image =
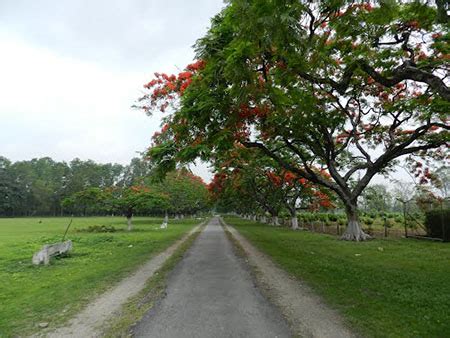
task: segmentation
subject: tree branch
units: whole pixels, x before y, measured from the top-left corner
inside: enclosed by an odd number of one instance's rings
[[[298,71],[298,74],[303,78],[313,83],[320,84],[327,84],[333,87],[339,94],[344,95],[349,86],[353,75],[358,68],[362,70],[379,83],[387,87],[391,87],[405,80],[412,80],[425,83],[443,98],[448,101],[450,101],[450,90],[442,79],[430,72],[427,72],[418,68],[410,62],[406,62],[392,71],[392,76],[387,77],[377,71],[364,60],[357,60],[357,61],[349,65],[344,72],[342,79],[338,82],[329,78],[324,78],[316,77],[302,71]]]

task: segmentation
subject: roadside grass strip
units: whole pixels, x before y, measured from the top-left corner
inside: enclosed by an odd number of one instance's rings
[[[293,231],[287,228],[275,227],[233,217],[224,217],[225,222],[234,227],[251,243],[274,260],[280,267],[299,280],[299,283],[306,282],[332,308],[336,309],[358,334],[369,337],[447,337],[450,330],[450,244],[420,241],[411,239],[380,239],[358,243],[341,241],[332,236],[304,231]]]

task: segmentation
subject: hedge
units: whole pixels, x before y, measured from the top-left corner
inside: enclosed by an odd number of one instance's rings
[[[425,225],[427,233],[427,236],[435,238],[441,238],[446,242],[450,242],[450,209],[444,209],[440,210],[438,209],[436,210],[429,211],[425,213]]]

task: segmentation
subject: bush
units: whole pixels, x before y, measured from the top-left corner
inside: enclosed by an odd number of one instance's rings
[[[321,214],[317,215],[320,216],[317,218],[321,221],[326,222],[328,221],[328,215],[326,214]]]
[[[449,224],[450,216],[450,209],[445,209],[443,210],[435,210],[429,211],[425,213],[425,225],[428,237],[438,238],[442,238],[445,242],[450,242],[450,222]]]
[[[377,216],[377,212],[372,212],[374,211],[368,213],[368,217],[372,218],[376,218]]]
[[[328,217],[329,221],[334,222],[336,222],[338,219],[337,215],[330,214],[329,216],[328,214]]]
[[[383,220],[383,226],[386,226],[388,228],[392,228],[394,224],[393,223],[389,218],[387,218]]]
[[[90,226],[87,228],[77,230],[80,232],[84,232],[101,233],[105,233],[116,232],[117,230],[114,226],[110,225],[92,225],[94,226]]]
[[[310,214],[309,217],[309,221],[317,221],[318,219],[318,215],[316,214]]]

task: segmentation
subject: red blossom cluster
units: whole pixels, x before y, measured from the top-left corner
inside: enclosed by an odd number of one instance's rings
[[[353,133],[353,138],[356,140],[361,138],[362,137],[362,133],[357,131],[354,132],[345,130],[344,131],[336,136],[335,140],[336,144],[342,144],[347,141],[347,137],[348,139]]]
[[[250,136],[250,131],[248,125],[242,122],[240,122],[236,124],[236,128],[233,134],[234,140],[240,142],[248,140]]]
[[[329,209],[330,208],[334,208],[334,204],[331,202],[330,197],[326,194],[320,191],[316,191],[314,194],[315,196],[318,200],[319,205],[323,208]]]
[[[375,8],[370,3],[366,2],[367,3],[357,4],[353,4],[349,6],[349,9],[359,9],[367,11],[371,11]]]
[[[273,184],[278,187],[281,186],[282,182],[282,178],[272,171],[267,171],[266,174],[269,179],[271,182]]]
[[[279,187],[285,184],[289,186],[293,185],[297,182],[307,189],[308,193],[312,195],[312,199],[309,208],[312,210],[317,210],[320,208],[333,208],[334,206],[331,200],[329,195],[320,190],[319,188],[308,181],[304,178],[298,178],[298,176],[290,171],[285,170],[279,175],[272,171],[266,171],[266,175],[274,186]],[[320,174],[325,177],[329,177],[329,173],[324,170],[319,170]]]
[[[344,11],[339,11],[335,13],[333,17],[338,18],[350,13],[355,10],[360,10],[369,12],[373,10],[374,8],[371,4],[366,2],[367,3],[357,4],[352,4]]]
[[[433,177],[429,167],[424,167],[422,162],[418,161],[413,165],[413,170],[415,171],[414,176],[419,179],[419,184],[424,185],[422,184],[427,184]]]
[[[416,131],[414,130],[409,129],[407,130],[400,130],[400,128],[397,132],[398,134],[403,135],[409,135],[414,133]]]
[[[165,123],[160,131],[157,131],[153,134],[152,139],[157,145],[159,142],[159,137],[166,133],[170,128],[170,124],[169,123]]]
[[[213,178],[211,182],[208,185],[208,189],[211,194],[218,194],[223,191],[224,186],[227,179],[228,178],[226,174],[224,173],[216,173]]]
[[[151,107],[141,107],[147,111],[158,106],[161,111],[164,112],[172,101],[178,96],[182,96],[186,89],[191,85],[194,76],[199,71],[205,67],[205,63],[203,60],[199,60],[194,63],[188,65],[185,70],[177,75],[173,74],[169,75],[164,73],[154,73],[155,78],[143,86],[151,92],[145,98],[149,99]]]
[[[186,68],[188,70],[192,72],[195,72],[200,70],[204,68],[206,64],[204,60],[197,60],[197,61],[193,63],[188,65]]]
[[[267,106],[258,106],[250,107],[249,105],[245,104],[241,104],[238,112],[239,118],[251,120],[255,118],[262,118],[266,116],[267,116],[269,110]]]
[[[284,171],[283,177],[285,182],[286,182],[290,185],[292,185],[297,177],[297,175],[296,175],[290,171]]]
[[[288,170],[283,170],[281,174],[279,175],[272,171],[267,171],[266,174],[270,181],[276,186],[281,186],[285,184],[289,186],[293,186],[294,184],[298,183],[306,188],[311,188],[312,184],[304,178],[298,178],[298,175]]]
[[[169,128],[170,127],[168,123],[164,124],[161,130],[162,133],[166,132]]]

